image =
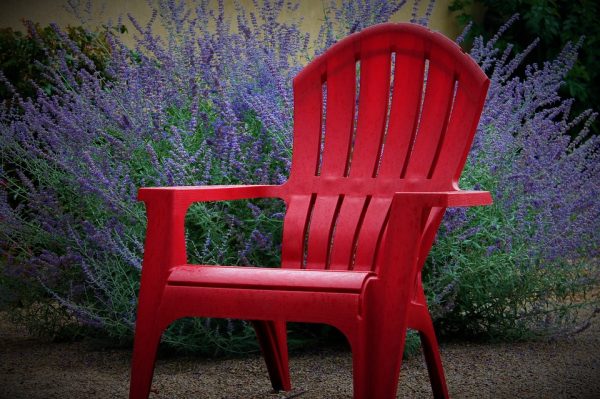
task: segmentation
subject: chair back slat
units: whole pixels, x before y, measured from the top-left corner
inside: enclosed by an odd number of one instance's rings
[[[429,173],[439,153],[438,144],[443,142],[444,136],[452,107],[454,97],[455,75],[454,60],[438,46],[433,46],[426,56],[428,59],[426,75],[426,80],[423,91],[424,100],[413,145],[405,171],[401,174],[401,178],[416,179],[427,179],[431,177]]]
[[[312,176],[316,175],[319,165],[321,138],[322,104],[323,100],[322,95],[322,83],[320,74],[316,73],[304,78],[301,83],[294,81],[294,134],[292,162],[290,177],[299,176]]]
[[[329,253],[331,247],[330,243],[334,232],[334,228],[341,203],[343,197],[339,195],[319,195],[316,199],[314,208],[311,217],[307,242],[307,253],[305,267],[309,269],[326,269]]]
[[[348,266],[353,270],[362,271],[374,270],[377,257],[381,244],[387,223],[391,201],[391,196],[387,197],[373,197],[370,202],[357,238],[356,246],[352,264]]]
[[[355,85],[356,79],[356,64],[354,46],[345,46],[327,60],[326,83],[325,133],[320,172],[319,176],[341,176],[345,174],[351,144],[356,98],[356,89]]]
[[[452,111],[446,132],[435,167],[431,173],[431,179],[437,181],[451,181],[454,189],[458,187],[457,183],[464,166],[472,141],[472,136],[465,139],[465,132],[474,132],[477,126],[478,118],[481,106],[478,101],[482,102],[484,99],[478,99],[469,95],[467,87],[459,77],[457,84],[455,98]]]
[[[328,268],[332,270],[348,270],[352,264],[358,237],[367,210],[371,199],[371,196],[366,196],[346,195],[341,206],[335,231],[333,238],[329,263]]]
[[[394,84],[387,136],[377,177],[392,177],[399,178],[405,166],[416,132],[422,100],[425,63],[426,42],[421,38],[406,34],[400,36],[394,44],[395,56]]]
[[[288,200],[285,221],[283,228],[282,254],[281,256],[282,268],[299,269],[303,267],[305,248],[305,239],[310,218],[314,204],[315,195],[292,195]]]
[[[390,93],[390,69],[391,65],[390,36],[387,32],[361,42],[360,53],[361,60],[358,69],[360,74],[359,85],[358,113],[356,123],[354,142],[348,169],[350,177],[374,177],[378,166],[381,149],[385,133]]]

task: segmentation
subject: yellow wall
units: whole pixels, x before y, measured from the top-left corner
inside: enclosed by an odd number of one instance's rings
[[[23,30],[21,19],[28,19],[45,25],[54,21],[62,26],[79,24],[78,20],[65,10],[67,0],[0,0],[0,27],[11,27],[19,30]],[[111,0],[99,1],[93,1],[94,7],[93,18],[89,26],[101,24],[111,19],[116,22],[119,15],[131,14],[142,23],[150,19],[151,11],[145,0]],[[457,24],[448,11],[449,0],[437,0],[430,23],[430,27],[443,33],[452,38],[456,37],[459,32]],[[304,18],[303,29],[313,34],[317,33],[323,19],[323,0],[300,0],[301,5],[298,11]],[[413,5],[411,0],[391,19],[394,21],[409,21]],[[225,0],[228,11],[232,11],[233,0]],[[428,2],[427,0],[422,0],[421,8],[423,12]],[[250,6],[253,0],[241,0],[243,4]],[[131,28],[129,22],[125,19],[127,28]],[[86,4],[87,0],[80,0],[80,3]]]

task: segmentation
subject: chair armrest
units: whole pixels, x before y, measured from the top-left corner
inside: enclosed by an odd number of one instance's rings
[[[138,199],[145,202],[147,218],[147,229],[142,274],[142,285],[150,288],[143,288],[147,291],[160,290],[167,278],[169,269],[174,266],[187,263],[185,243],[185,216],[190,205],[195,202],[246,199],[264,197],[277,197],[280,192],[280,186],[262,185],[249,185],[245,186],[200,186],[140,188],[138,194]]]
[[[211,185],[207,186],[150,187],[140,188],[138,192],[138,200],[146,202],[156,200],[161,201],[170,200],[174,205],[186,207],[195,202],[221,201],[260,198],[268,198],[279,197],[282,186],[274,185]]]

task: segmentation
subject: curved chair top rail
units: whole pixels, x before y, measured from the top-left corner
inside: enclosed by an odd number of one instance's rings
[[[346,47],[354,47],[355,51],[356,60],[360,59],[360,49],[356,44],[362,40],[367,40],[371,37],[383,34],[395,34],[399,36],[405,35],[424,40],[426,44],[425,50],[426,54],[434,47],[438,47],[454,57],[460,67],[460,71],[474,80],[474,85],[484,85],[489,80],[487,76],[476,62],[455,42],[437,31],[433,31],[426,27],[417,24],[407,23],[393,23],[389,22],[372,26],[348,36],[337,42],[324,52],[313,60],[298,73],[294,79],[294,84],[297,80],[300,83],[305,76],[317,73],[323,74],[326,73],[326,66],[328,59],[343,51]],[[389,48],[392,52],[399,50],[398,43],[390,43]]]

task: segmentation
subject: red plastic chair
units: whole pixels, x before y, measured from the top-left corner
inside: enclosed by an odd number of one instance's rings
[[[265,357],[272,386],[277,390],[290,390],[286,336],[286,321],[326,323],[342,331],[352,346],[354,398],[395,398],[407,327],[419,331],[435,397],[448,397],[437,341],[423,291],[420,274],[446,207],[491,204],[490,193],[460,191],[457,182],[467,157],[490,81],[470,57],[446,37],[417,25],[392,23],[375,26],[345,38],[311,63],[294,80],[295,107],[293,156],[290,179],[282,185],[140,188],[139,197],[147,206],[148,223],[132,367],[130,398],[146,398],[149,393],[157,348],[163,329],[182,316],[251,319]],[[284,222],[281,269],[187,265],[183,223],[188,208],[192,202],[247,199],[272,196],[285,200],[287,210]],[[325,93],[326,113],[322,112]]]

